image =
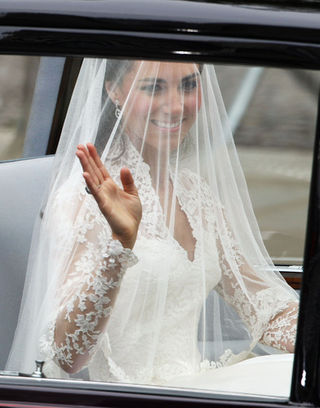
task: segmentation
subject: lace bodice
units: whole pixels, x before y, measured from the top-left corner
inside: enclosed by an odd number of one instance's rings
[[[226,301],[233,306],[251,333],[253,339],[252,344],[261,338],[266,344],[289,350],[294,343],[297,303],[280,284],[271,287],[256,276],[252,269],[241,256],[240,251],[226,224],[226,230],[232,243],[233,260],[249,284],[241,286],[233,277],[230,260],[226,258],[217,233],[217,222],[215,216],[217,205],[205,182],[201,181],[201,218],[194,193],[197,182],[192,171],[186,168],[180,172],[177,182],[177,197],[182,210],[186,215],[196,242],[193,262],[189,260],[186,252],[170,234],[164,220],[162,208],[152,186],[148,164],[139,161],[139,156],[132,146],[110,166],[112,176],[119,184],[119,170],[124,165],[130,163],[143,208],[143,213],[138,236],[133,253],[111,238],[110,228],[100,212],[92,196],[86,194],[82,182],[70,189],[62,189],[56,200],[55,215],[65,215],[56,222],[62,226],[61,233],[56,225],[57,237],[63,234],[63,223],[74,222],[74,236],[69,238],[69,245],[66,249],[67,256],[58,285],[56,311],[50,318],[50,324],[41,340],[41,347],[47,358],[47,375],[57,375],[49,369],[57,364],[67,371],[74,371],[87,364],[91,379],[105,381],[118,381],[161,384],[181,375],[192,375],[206,365],[202,360],[198,345],[198,331],[199,321],[205,298],[215,288]],[[61,208],[61,203],[66,203],[66,195],[74,207],[71,214],[76,214],[75,219],[71,221],[67,210]],[[219,364],[232,362],[232,352],[227,350]],[[203,228],[199,228],[199,218],[204,219]],[[208,367],[218,366],[209,362]]]

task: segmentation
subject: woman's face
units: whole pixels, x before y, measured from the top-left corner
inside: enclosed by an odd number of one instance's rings
[[[120,106],[124,108],[122,120],[125,130],[131,138],[141,144],[143,140],[146,145],[158,149],[162,145],[167,147],[171,150],[176,148],[183,140],[194,122],[201,103],[200,75],[198,65],[190,63],[135,62],[133,68],[124,76],[120,86],[114,90],[115,99],[118,99]]]

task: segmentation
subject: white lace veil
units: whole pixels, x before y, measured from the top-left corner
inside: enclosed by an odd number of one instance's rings
[[[276,270],[264,247],[251,205],[246,184],[236,151],[214,69],[211,65],[136,61],[86,59],[83,63],[67,114],[54,164],[54,171],[43,212],[35,228],[19,322],[9,360],[8,368],[31,372],[36,358],[46,360],[47,375],[64,376],[57,362],[57,352],[65,359],[71,348],[57,349],[54,340],[58,311],[67,303],[71,309],[79,307],[83,295],[82,317],[88,325],[87,334],[97,334],[90,344],[90,359],[85,363],[93,380],[145,383],[166,383],[176,376],[194,373],[203,368],[232,364],[247,357],[262,337],[271,319],[297,299],[294,291],[289,288]],[[116,299],[106,316],[103,329],[94,327],[94,317],[86,315],[87,301],[84,284],[90,273],[97,273],[104,255],[96,249],[106,247],[111,233],[92,196],[86,192],[81,167],[75,155],[78,144],[94,143],[113,179],[120,185],[119,171],[125,165],[132,173],[142,201],[143,214],[136,243],[133,250],[138,260],[125,270]],[[80,346],[75,338],[72,347],[85,347],[83,339]],[[99,298],[97,286],[93,295]],[[103,307],[111,306],[106,300]]]

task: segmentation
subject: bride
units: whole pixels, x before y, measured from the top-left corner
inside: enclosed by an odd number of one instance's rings
[[[17,330],[9,361],[10,368],[32,371],[34,358],[44,358],[46,375],[57,378],[88,368],[90,379],[102,381],[117,381],[144,384],[176,384],[178,379],[192,377],[234,364],[253,356],[253,349],[259,342],[290,353],[294,350],[297,310],[297,296],[276,271],[264,247],[253,212],[213,67],[191,63],[142,61],[100,60],[86,59],[83,64],[70,105],[55,160],[54,171],[46,202],[34,234],[23,301]]]

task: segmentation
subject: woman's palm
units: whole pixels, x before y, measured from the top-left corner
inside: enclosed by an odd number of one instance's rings
[[[95,148],[92,144],[88,144],[86,149],[83,145],[78,145],[77,155],[84,171],[83,175],[85,179],[87,186],[95,198],[102,213],[107,220],[112,230],[114,239],[118,239],[124,247],[133,248],[142,214],[142,209],[138,193],[129,169],[123,168],[120,173],[123,189],[120,188],[112,179],[105,168],[98,155]]]

